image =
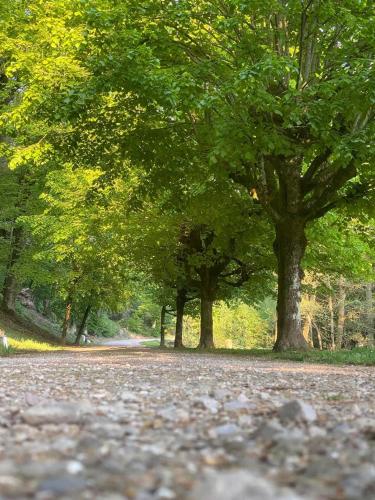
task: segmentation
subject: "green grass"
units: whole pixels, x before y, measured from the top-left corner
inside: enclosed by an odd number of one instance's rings
[[[63,349],[56,340],[51,337],[46,336],[44,332],[38,332],[35,328],[29,329],[21,323],[20,325],[15,318],[11,318],[1,313],[0,318],[0,327],[5,333],[8,339],[9,346],[9,350],[4,350],[4,348],[0,346],[0,356],[8,356],[13,354],[29,352],[43,352]]]
[[[160,342],[159,340],[155,340],[153,341],[147,341],[141,342],[141,345],[147,347],[158,347],[160,346]]]
[[[304,352],[295,351],[275,352],[269,349],[218,349],[203,351],[204,354],[221,355],[233,355],[255,357],[270,360],[289,360],[299,362],[316,363],[340,365],[375,365],[375,349],[367,348],[356,348],[352,350],[328,351],[311,350]],[[195,353],[200,354],[201,350],[185,348],[178,351]]]

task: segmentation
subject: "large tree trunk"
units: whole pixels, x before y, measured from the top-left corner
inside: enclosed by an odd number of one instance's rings
[[[165,329],[166,331],[165,322],[166,311],[166,307],[165,305],[161,307],[160,326],[160,347],[165,347]]]
[[[201,349],[214,349],[213,328],[213,303],[216,295],[217,283],[217,278],[214,274],[213,268],[203,266],[200,270],[201,289],[200,296],[201,306],[200,329],[200,338],[198,348]]]
[[[367,283],[366,286],[366,332],[367,336],[368,346],[372,347],[375,346],[375,326],[374,322],[373,299],[373,283]]]
[[[176,326],[175,333],[174,348],[183,348],[183,322],[184,310],[186,302],[186,297],[187,293],[185,289],[178,289],[176,299]]]
[[[202,295],[201,300],[201,318],[200,339],[198,349],[214,349],[213,330],[213,301],[211,297]]]
[[[14,227],[11,236],[11,246],[8,260],[6,268],[5,277],[2,290],[2,296],[1,309],[9,313],[14,313],[16,296],[17,296],[17,281],[14,272],[14,267],[19,257],[21,250],[22,229],[19,227]]]
[[[62,329],[62,335],[61,340],[62,338],[62,344],[65,345],[66,339],[71,318],[72,301],[71,297],[68,297],[65,308],[65,314]]]
[[[302,333],[301,306],[301,282],[303,274],[301,263],[306,248],[305,225],[304,221],[296,217],[290,217],[281,223],[276,224],[276,238],[274,247],[278,263],[278,289],[277,312],[278,316],[277,333],[277,340],[274,346],[274,351],[282,351],[290,349],[300,350],[304,350],[308,349],[308,345]]]
[[[341,349],[343,341],[344,334],[345,318],[345,305],[346,295],[344,278],[341,274],[339,279],[338,302],[338,312],[337,331],[336,348]]]
[[[88,305],[85,310],[81,323],[79,327],[75,341],[75,345],[80,345],[80,341],[83,334],[87,321],[89,315],[91,310],[91,305]]]

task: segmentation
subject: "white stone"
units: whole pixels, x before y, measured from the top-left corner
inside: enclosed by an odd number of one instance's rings
[[[315,409],[309,404],[303,401],[299,400],[292,400],[285,404],[279,408],[278,413],[279,417],[282,422],[286,423],[290,421],[301,421],[309,423],[313,422],[317,419],[317,415]]]
[[[219,404],[218,401],[213,398],[207,396],[203,396],[198,398],[194,401],[195,406],[203,408],[208,410],[215,415],[218,411]]]
[[[182,409],[178,408],[174,406],[170,406],[160,410],[158,413],[158,417],[159,416],[166,420],[175,422],[179,421],[183,421],[184,422],[189,420],[189,416],[188,412]]]
[[[67,472],[71,474],[77,474],[83,471],[84,467],[82,463],[78,461],[72,460],[68,462],[66,468]]]
[[[244,410],[248,410],[253,407],[252,406],[248,401],[241,401],[237,399],[238,400],[235,400],[224,403],[224,410],[228,411],[229,412],[240,412]]]
[[[123,390],[125,391],[122,391],[120,397],[122,401],[127,402],[139,402],[140,400],[140,398],[133,392],[127,390]]]
[[[297,500],[301,498],[289,490],[277,487],[268,480],[264,479],[253,473],[244,469],[229,471],[207,471],[203,480],[196,485],[189,497],[192,500],[283,500]]]
[[[221,437],[230,436],[236,434],[240,432],[240,428],[235,424],[229,423],[228,424],[224,424],[220,426],[215,427],[209,431],[209,435],[214,438],[217,437]]]
[[[23,419],[28,423],[32,425],[68,423],[69,424],[82,422],[85,416],[90,412],[90,408],[86,405],[83,405],[76,403],[61,401],[49,401],[45,403],[33,406],[25,410],[22,415]]]
[[[156,494],[157,498],[162,499],[172,499],[176,498],[176,494],[170,489],[165,487],[160,487],[156,492]]]

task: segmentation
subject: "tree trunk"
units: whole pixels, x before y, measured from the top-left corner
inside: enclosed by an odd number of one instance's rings
[[[303,325],[303,335],[306,341],[309,345],[311,347],[313,347],[312,334],[312,321],[310,313],[307,313],[306,318]]]
[[[75,345],[80,345],[80,341],[82,336],[83,335],[87,320],[91,310],[91,305],[88,305],[85,310],[77,335],[75,341]]]
[[[285,221],[276,225],[276,238],[274,248],[278,263],[278,288],[277,311],[278,316],[277,333],[277,340],[274,346],[274,351],[282,351],[290,349],[300,350],[304,350],[308,349],[308,345],[302,333],[301,308],[301,282],[303,274],[301,263],[306,248],[305,225],[304,221],[296,217],[294,218],[290,217]]]
[[[183,323],[184,309],[186,301],[186,297],[187,293],[185,289],[178,289],[176,299],[176,326],[175,333],[174,348],[183,348]]]
[[[374,322],[373,299],[373,283],[367,283],[366,286],[366,330],[368,345],[370,347],[375,347],[375,327]]]
[[[160,347],[165,347],[165,321],[166,311],[166,307],[165,305],[161,308],[160,327]]]
[[[49,313],[50,304],[50,300],[47,298],[43,300],[43,312],[42,314],[47,317]]]
[[[340,350],[342,347],[343,339],[344,335],[345,317],[345,302],[346,298],[345,283],[344,278],[341,274],[339,279],[338,302],[338,311],[337,332],[336,347]]]
[[[213,302],[212,298],[206,295],[202,295],[201,300],[201,316],[200,339],[198,349],[214,349],[213,330]]]
[[[200,302],[201,306],[200,323],[200,338],[198,348],[201,349],[214,349],[213,330],[213,304],[216,294],[218,277],[216,276],[214,268],[207,266],[202,266],[199,270],[200,281],[201,285],[200,292]]]
[[[319,350],[323,350],[322,338],[320,330],[318,326],[317,326],[315,322],[314,325],[317,335],[318,340]]]
[[[307,295],[308,303],[309,301],[310,307],[309,309],[306,313],[306,317],[305,322],[303,328],[303,334],[305,339],[308,343],[310,347],[314,348],[313,335],[313,330],[312,325],[313,323],[315,306],[316,298],[315,294],[310,295],[312,296]]]
[[[64,320],[62,328],[62,342],[63,346],[65,344],[71,317],[72,302],[71,297],[68,297],[66,304]]]
[[[331,292],[328,299],[328,305],[330,316],[330,326],[331,346],[331,350],[336,350],[335,337],[334,314],[333,299]]]
[[[20,245],[22,236],[22,229],[19,227],[14,227],[11,236],[11,247],[7,264],[5,273],[5,277],[2,290],[2,296],[1,309],[6,312],[10,313],[14,313],[16,296],[17,296],[17,281],[14,272],[14,266],[18,259],[21,251]]]
[[[277,315],[276,318],[274,320],[273,335],[274,339],[273,339],[275,344],[277,340]]]
[[[14,313],[16,297],[17,295],[17,282],[13,273],[10,268],[5,278],[3,288],[3,295],[1,307],[2,310],[8,313]]]

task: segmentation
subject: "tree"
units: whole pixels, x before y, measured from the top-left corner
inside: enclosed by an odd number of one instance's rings
[[[304,260],[304,265],[307,271],[303,286],[303,316],[305,320],[304,329],[311,320],[317,336],[315,345],[320,344],[320,336],[323,331],[324,343],[332,349],[350,346],[351,339],[360,333],[364,334],[365,330],[361,325],[362,310],[365,305],[360,296],[363,291],[363,282],[373,280],[373,273],[371,263],[374,257],[373,234],[373,221],[359,210],[357,214],[351,209],[331,212],[308,229],[308,237],[311,242]],[[364,317],[363,327],[367,323]]]
[[[28,246],[30,246],[30,237],[21,220],[26,213],[31,214],[38,209],[40,190],[45,174],[43,166],[34,170],[30,161],[15,171],[10,170],[6,161],[0,171],[0,178],[1,182],[0,189],[0,216],[1,234],[3,242],[3,254],[0,263],[3,269],[1,309],[8,313],[14,314],[16,296],[19,292],[20,280],[17,269],[21,264]]]
[[[237,183],[257,197],[273,222],[275,230],[274,250],[278,261],[278,337],[275,347],[276,351],[291,348],[305,349],[307,345],[302,335],[300,309],[302,269],[301,264],[307,244],[306,226],[341,203],[349,203],[359,196],[368,196],[371,190],[371,163],[374,141],[372,57],[373,35],[370,2],[349,1],[344,3],[300,1],[243,4],[234,0],[227,3],[203,0],[193,3],[188,0],[166,4],[149,3],[149,14],[158,20],[152,27],[154,44],[148,43],[162,62],[158,69],[170,83],[170,94],[175,103],[176,126],[206,127],[205,118],[209,115],[210,137],[208,156],[219,172],[225,172]],[[146,40],[151,28],[145,22],[143,35]]]
[[[28,228],[33,237],[32,259],[35,266],[26,265],[20,270],[24,278],[32,278],[35,284],[47,284],[55,286],[61,298],[65,303],[65,310],[62,328],[62,340],[65,341],[74,308],[83,314],[80,329],[77,336],[78,342],[82,333],[90,311],[107,308],[114,310],[121,305],[130,293],[130,277],[126,260],[122,254],[121,242],[114,231],[112,218],[116,213],[117,194],[123,189],[123,184],[118,184],[95,192],[95,183],[100,176],[100,171],[93,169],[74,169],[69,165],[62,165],[60,169],[49,173],[41,197],[44,203],[40,212],[22,217],[23,224]],[[103,198],[107,200],[107,206],[103,206]],[[95,196],[100,196],[100,204]]]
[[[4,242],[6,243],[4,259],[4,275],[2,287],[2,292],[1,309],[8,313],[14,311],[15,299],[17,292],[17,282],[14,270],[15,265],[21,252],[22,236],[22,227],[16,223],[16,218],[18,213],[16,201],[17,197],[12,200],[12,195],[15,194],[12,190],[18,187],[12,175],[4,170],[1,174],[2,188],[6,190],[8,194],[8,198],[3,197],[7,202],[7,207],[2,213],[1,221],[2,225],[2,231]]]
[[[18,189],[17,198],[11,201],[13,194],[9,192],[8,204],[13,206],[12,219],[8,217],[6,230],[9,248],[3,285],[2,309],[12,312],[18,290],[16,268],[21,257],[28,237],[20,220],[21,216],[33,213],[46,172],[45,155],[51,145],[45,139],[54,131],[50,114],[57,110],[55,98],[61,91],[66,90],[77,78],[82,77],[83,73],[74,61],[73,53],[77,51],[79,41],[83,41],[79,31],[58,22],[63,12],[63,2],[49,2],[48,14],[43,9],[47,6],[36,0],[29,3],[27,10],[22,2],[12,1],[1,4],[0,93],[1,116],[0,121],[0,156],[5,158],[1,163],[2,175],[12,176]],[[13,174],[8,169],[15,170]]]
[[[186,260],[186,280],[192,290],[197,290],[201,305],[200,314],[200,330],[199,349],[214,348],[213,313],[214,302],[220,297],[230,297],[231,287],[239,287],[248,281],[252,275],[263,275],[264,278],[268,269],[267,265],[257,253],[257,259],[249,252],[250,242],[242,238],[249,233],[243,230],[230,232],[224,231],[228,235],[228,239],[223,239],[223,233],[219,239],[214,229],[206,226],[191,225],[191,227],[185,226],[181,241],[185,250]],[[241,253],[245,247],[249,253]]]

